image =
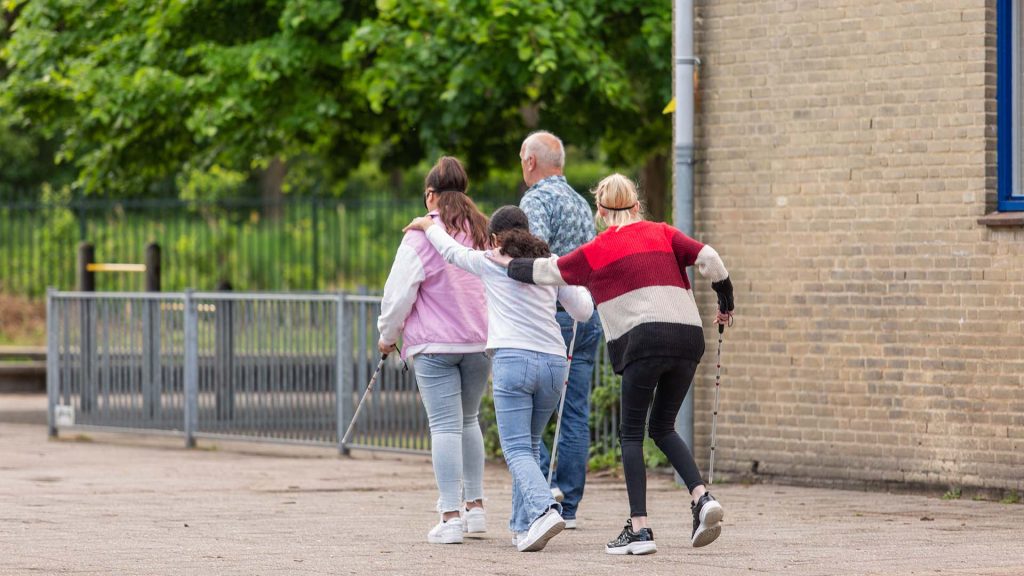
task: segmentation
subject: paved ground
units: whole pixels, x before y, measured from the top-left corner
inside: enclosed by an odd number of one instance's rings
[[[704,550],[688,546],[690,516],[685,496],[667,477],[652,477],[649,498],[659,551],[647,557],[609,557],[602,552],[603,543],[617,533],[628,511],[622,481],[612,477],[592,477],[581,514],[581,529],[557,536],[542,553],[516,553],[505,527],[510,495],[509,475],[500,462],[487,466],[490,533],[461,545],[433,546],[425,543],[425,533],[435,521],[433,477],[426,458],[363,454],[341,459],[330,450],[249,444],[201,444],[201,450],[184,450],[180,440],[97,434],[48,442],[39,412],[43,397],[0,395],[0,574],[264,575],[277,574],[482,574],[605,575],[641,574],[787,575],[1024,575],[1024,505],[763,485],[718,485],[713,489],[727,510],[723,537]]]

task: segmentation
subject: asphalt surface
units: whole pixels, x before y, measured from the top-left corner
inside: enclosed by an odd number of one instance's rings
[[[591,475],[580,515],[580,529],[561,533],[539,553],[517,553],[507,530],[511,483],[503,462],[489,463],[486,475],[489,532],[459,545],[429,545],[425,534],[436,521],[436,492],[428,458],[365,453],[340,458],[332,449],[201,441],[199,449],[187,450],[180,439],[72,432],[57,440],[46,439],[43,396],[0,395],[0,574],[153,575],[399,574],[698,575],[1024,575],[1024,505],[915,496],[769,485],[716,484],[712,490],[726,509],[722,538],[706,548],[690,548],[690,518],[687,495],[664,473],[650,476],[648,506],[659,552],[646,557],[612,557],[603,552],[604,543],[617,535],[628,513],[623,481],[613,475]]]

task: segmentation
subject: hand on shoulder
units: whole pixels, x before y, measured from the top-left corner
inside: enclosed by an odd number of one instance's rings
[[[497,250],[488,250],[485,254],[486,258],[491,261],[507,269],[512,259],[511,257],[504,254]]]
[[[429,216],[423,216],[413,219],[407,226],[403,228],[403,232],[407,232],[411,230],[420,230],[425,232],[427,229],[434,225],[433,219]]]

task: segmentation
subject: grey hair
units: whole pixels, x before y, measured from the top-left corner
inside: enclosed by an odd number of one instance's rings
[[[565,153],[564,146],[561,140],[551,132],[541,130],[533,132],[524,140],[524,146],[527,155],[532,155],[536,158],[539,165],[547,166],[562,169],[565,161]],[[549,141],[545,137],[551,138],[555,145],[552,149]]]

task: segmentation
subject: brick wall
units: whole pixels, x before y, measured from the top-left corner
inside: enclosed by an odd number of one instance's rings
[[[696,215],[698,237],[719,249],[737,287],[737,325],[726,333],[716,469],[745,474],[758,462],[758,472],[837,484],[884,482],[1024,491],[1024,230],[992,230],[976,222],[995,205],[995,0],[702,0],[697,5],[697,53],[701,59]],[[697,395],[697,457],[707,464],[717,334],[710,332]],[[702,310],[713,310],[710,289],[704,289]]]

